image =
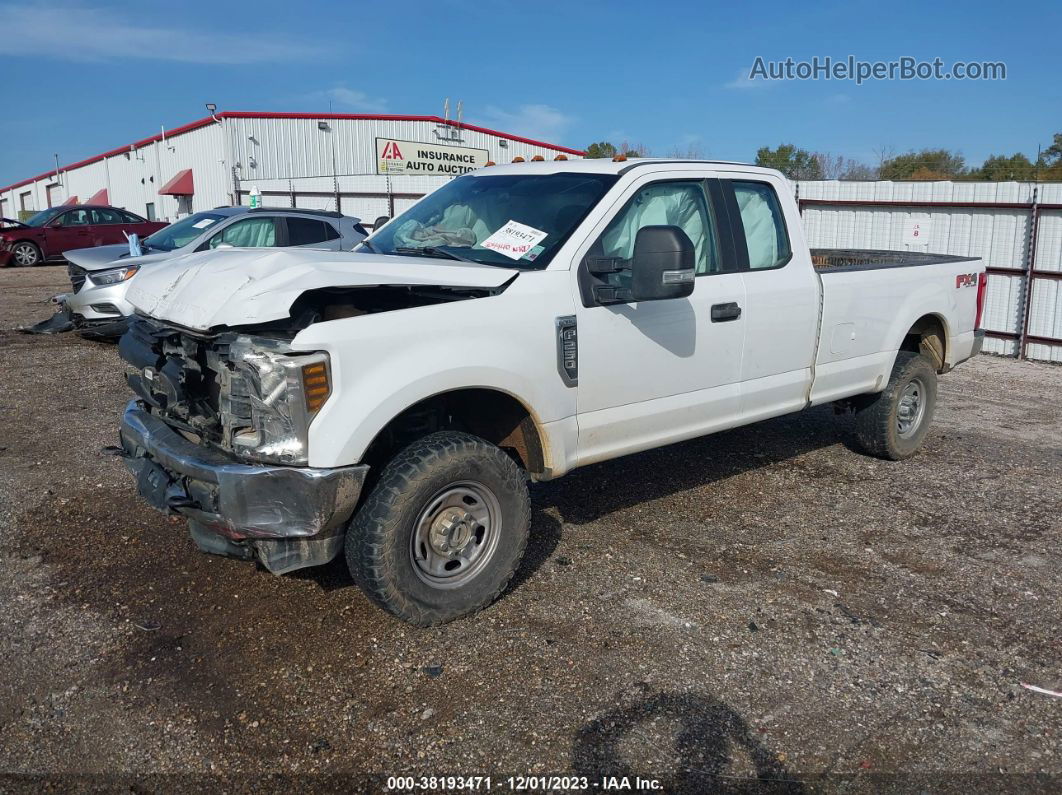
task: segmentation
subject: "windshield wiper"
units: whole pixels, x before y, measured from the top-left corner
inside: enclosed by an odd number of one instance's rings
[[[429,246],[421,248],[415,247],[396,247],[394,251],[400,254],[423,255],[434,257],[443,257],[458,261],[474,264],[483,264],[474,260],[455,253],[442,248]]]

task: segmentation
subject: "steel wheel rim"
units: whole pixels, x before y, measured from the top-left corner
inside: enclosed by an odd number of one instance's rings
[[[909,437],[917,431],[921,424],[925,414],[926,404],[926,390],[924,382],[919,378],[914,378],[906,385],[898,403],[896,415],[897,431],[900,437]]]
[[[21,266],[34,265],[37,260],[36,252],[33,247],[27,244],[20,244],[14,248],[13,254],[17,264]]]
[[[416,520],[410,543],[410,559],[414,571],[421,580],[434,588],[449,589],[461,587],[479,574],[492,558],[497,547],[501,528],[501,510],[499,501],[492,491],[482,484],[474,481],[464,481],[449,485],[438,492],[428,501]]]

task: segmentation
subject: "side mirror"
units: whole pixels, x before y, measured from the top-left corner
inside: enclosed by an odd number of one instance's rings
[[[687,297],[693,292],[695,280],[695,248],[689,237],[680,227],[659,225],[642,227],[637,234],[631,265],[632,274],[631,297],[633,301],[651,301]]]
[[[382,226],[390,221],[390,217],[386,215],[382,215],[377,217],[373,223],[372,227],[373,233],[377,230]]]

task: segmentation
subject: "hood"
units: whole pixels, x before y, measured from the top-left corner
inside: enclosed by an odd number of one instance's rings
[[[125,244],[113,244],[68,251],[63,253],[64,258],[69,262],[88,271],[98,271],[133,264],[143,265],[168,259],[172,256],[172,252],[161,252],[151,253],[135,258],[129,257],[129,246]]]
[[[490,289],[502,286],[518,271],[513,269],[422,257],[387,256],[364,253],[275,249],[222,249],[174,257],[164,265],[139,274],[131,282],[126,298],[141,313],[194,330],[205,331],[218,326],[240,326],[286,319],[293,303],[302,293],[320,288],[410,285]]]

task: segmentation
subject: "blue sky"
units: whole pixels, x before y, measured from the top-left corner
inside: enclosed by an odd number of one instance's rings
[[[69,163],[203,116],[205,101],[234,110],[334,111],[441,114],[444,97],[463,100],[467,121],[579,148],[603,138],[646,144],[656,155],[693,146],[713,158],[751,160],[758,146],[783,143],[877,163],[879,152],[948,146],[978,165],[987,154],[1023,151],[1031,157],[1062,128],[1062,59],[1059,55],[1062,6],[1059,2],[931,4],[858,0],[818,3],[607,2],[600,0],[514,2],[470,0],[392,3],[257,0],[253,3],[121,3],[86,0],[41,3],[0,1],[0,53],[5,74],[0,93],[6,112],[0,120],[0,186],[49,169],[55,152]],[[744,79],[757,56],[772,60],[852,56],[862,60],[923,59],[1005,61],[1009,73],[1006,81],[816,82],[751,83]]]

